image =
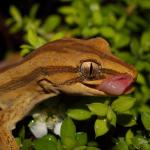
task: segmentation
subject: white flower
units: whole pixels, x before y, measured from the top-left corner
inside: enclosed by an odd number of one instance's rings
[[[57,122],[54,127],[54,129],[53,129],[55,134],[60,136],[60,133],[62,122]]]
[[[35,121],[31,122],[31,124],[29,126],[30,130],[36,138],[40,138],[47,134],[48,132],[48,131],[47,127],[46,122],[37,121],[33,122]]]

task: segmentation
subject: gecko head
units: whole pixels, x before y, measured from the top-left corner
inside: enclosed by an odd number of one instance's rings
[[[133,83],[136,81],[137,73],[136,69],[133,66],[126,63],[111,53],[110,50],[109,44],[104,39],[100,38],[95,38],[93,39],[88,40],[70,39],[71,43],[66,46],[64,50],[69,52],[65,53],[68,54],[64,63],[69,63],[65,65],[67,65],[72,64],[69,72],[69,67],[68,69],[68,73],[67,71],[63,73],[61,84],[56,84],[59,89],[64,92],[76,94],[101,96],[102,95],[111,95],[116,96],[129,93],[132,91]],[[68,40],[64,40],[63,43],[64,43]]]

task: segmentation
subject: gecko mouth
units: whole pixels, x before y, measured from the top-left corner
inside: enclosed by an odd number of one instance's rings
[[[105,79],[100,84],[94,85],[86,85],[97,90],[102,91],[107,94],[109,95],[113,95],[116,96],[121,95],[126,93],[130,93],[133,89],[132,86],[134,82],[134,78],[130,75],[126,74],[121,74],[113,76],[112,76]]]

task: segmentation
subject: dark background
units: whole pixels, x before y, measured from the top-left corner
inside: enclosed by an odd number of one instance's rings
[[[39,17],[43,19],[48,15],[49,15],[56,12],[58,7],[63,4],[58,0],[21,0],[0,0],[0,60],[2,60],[3,59],[5,55],[8,50],[19,51],[19,45],[20,45],[24,42],[20,40],[21,38],[21,33],[19,33],[11,35],[9,31],[9,27],[7,27],[5,23],[6,19],[10,17],[9,12],[9,8],[11,5],[15,5],[20,11],[22,15],[26,15],[30,12],[29,11],[33,4],[38,3],[39,5],[39,9],[37,15],[37,17]],[[64,4],[64,2],[62,3]],[[68,3],[67,1],[66,3]]]

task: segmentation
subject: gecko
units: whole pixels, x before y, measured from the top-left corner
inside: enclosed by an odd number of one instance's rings
[[[111,53],[110,47],[107,41],[101,37],[86,39],[66,38],[60,39],[46,44],[37,49],[29,54],[18,62],[0,69],[0,150],[20,150],[16,143],[15,139],[12,134],[12,131],[15,127],[16,123],[23,119],[36,105],[47,99],[51,97],[56,96],[61,93],[94,96],[119,96],[119,95],[131,93],[133,88],[133,84],[136,80],[137,76],[137,72],[135,68],[131,65],[126,63]]]

